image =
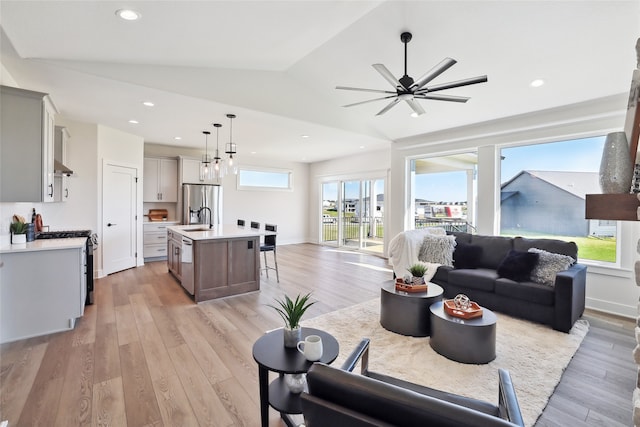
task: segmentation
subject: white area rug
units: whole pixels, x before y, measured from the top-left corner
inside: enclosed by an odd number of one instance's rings
[[[441,390],[479,399],[497,404],[498,394],[498,368],[504,368],[510,371],[526,426],[533,426],[545,407],[564,370],[579,347],[589,328],[587,320],[578,320],[569,334],[556,331],[549,327],[511,317],[498,313],[496,352],[498,357],[487,365],[470,365],[454,362],[438,354],[430,348],[429,339],[408,337],[387,331],[379,325],[379,299],[374,299],[363,303],[303,321],[302,325],[327,331],[337,338],[340,346],[340,353],[333,365],[338,367],[363,337],[371,338],[369,366],[370,370]]]

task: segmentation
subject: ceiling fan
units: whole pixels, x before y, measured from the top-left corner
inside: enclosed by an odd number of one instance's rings
[[[434,92],[474,84],[487,82],[486,75],[430,86],[426,85],[457,62],[451,58],[446,58],[416,81],[407,74],[407,44],[412,40],[412,33],[404,32],[399,36],[404,45],[404,74],[400,79],[396,79],[390,71],[382,64],[372,64],[373,68],[377,71],[394,87],[396,91],[337,86],[336,89],[379,93],[388,95],[382,97],[346,105],[343,107],[350,107],[380,100],[393,98],[391,102],[375,115],[381,115],[385,113],[401,101],[405,101],[413,110],[415,115],[421,115],[426,112],[416,100],[423,99],[466,103],[471,98],[458,96],[431,93]]]

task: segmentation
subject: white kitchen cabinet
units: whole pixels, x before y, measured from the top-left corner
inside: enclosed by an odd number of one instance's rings
[[[85,256],[84,245],[72,248],[4,253],[0,254],[0,284],[0,343],[3,343],[73,329],[77,319],[83,315],[86,295]]]
[[[54,159],[64,165],[66,165],[67,158],[66,157],[66,152],[68,140],[70,136],[67,128],[59,126],[55,126],[54,149]],[[56,202],[66,202],[69,197],[69,177],[65,174],[54,174],[54,198]]]
[[[196,159],[182,157],[180,158],[181,164],[181,183],[198,184],[219,184],[215,179],[209,180],[200,180],[200,169],[201,159]]]
[[[178,168],[176,159],[157,158],[145,157],[144,162],[143,202],[177,202],[178,198],[178,193],[177,189],[178,183]]]
[[[167,241],[167,226],[177,224],[177,222],[164,221],[158,222],[144,223],[143,227],[144,231],[143,238],[143,256],[145,261],[167,260]]]
[[[47,94],[6,86],[0,86],[0,121],[2,125],[0,129],[0,202],[54,202],[54,125],[55,107]]]

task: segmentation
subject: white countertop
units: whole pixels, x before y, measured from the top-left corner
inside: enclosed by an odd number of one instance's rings
[[[166,227],[172,231],[178,233],[185,237],[195,240],[203,240],[226,239],[259,236],[277,234],[272,232],[266,232],[263,230],[253,229],[248,226],[244,227],[228,224],[215,226],[209,230],[208,225],[198,224],[193,225],[182,225]]]
[[[81,238],[44,239],[40,239],[21,244],[9,244],[7,243],[0,245],[0,254],[7,253],[29,252],[36,251],[84,248],[87,240],[86,236]]]

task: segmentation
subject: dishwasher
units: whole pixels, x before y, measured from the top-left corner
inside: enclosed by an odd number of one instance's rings
[[[184,288],[189,294],[194,295],[194,275],[193,252],[193,240],[182,236],[181,272],[181,283]]]

